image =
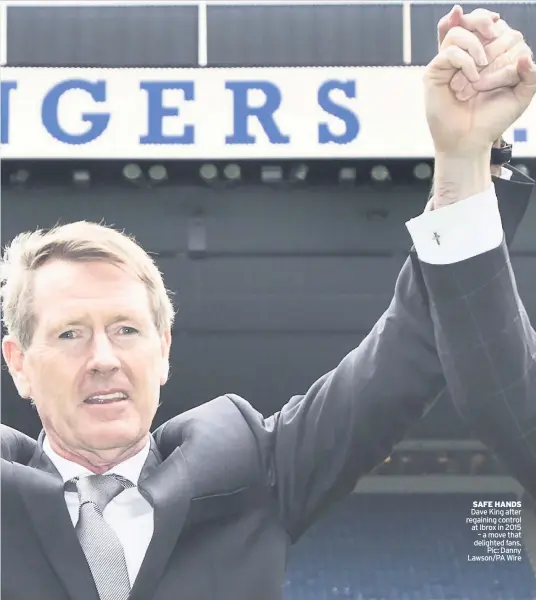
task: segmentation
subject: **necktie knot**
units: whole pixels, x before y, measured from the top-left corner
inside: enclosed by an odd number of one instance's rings
[[[109,502],[118,495],[125,489],[130,488],[135,486],[130,481],[118,475],[113,474],[109,475],[104,475],[97,474],[84,477],[78,477],[67,482],[67,490],[70,484],[75,486],[78,493],[80,507],[87,503],[91,503],[97,506],[101,512],[102,512]]]

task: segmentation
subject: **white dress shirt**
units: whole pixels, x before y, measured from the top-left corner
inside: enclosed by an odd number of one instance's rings
[[[123,547],[130,581],[132,587],[137,576],[153,534],[154,526],[154,509],[140,493],[136,487],[125,489],[104,508],[103,517],[116,533]],[[46,436],[42,448],[66,482],[75,477],[88,476],[94,474],[84,467],[59,456],[51,447]],[[115,474],[120,475],[137,485],[141,471],[146,460],[150,449],[150,441],[146,446],[136,455],[116,466],[105,474]],[[65,501],[74,527],[78,521],[79,513],[79,504],[77,492],[65,492]]]
[[[448,206],[432,211],[428,203],[425,213],[405,223],[412,238],[418,258],[427,264],[450,264],[463,261],[496,248],[503,242],[503,229],[494,184],[488,190]],[[503,167],[501,171],[501,178],[510,179],[513,173]]]

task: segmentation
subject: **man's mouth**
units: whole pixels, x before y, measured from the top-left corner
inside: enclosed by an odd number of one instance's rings
[[[128,395],[123,392],[112,392],[114,393],[95,394],[87,398],[84,402],[87,404],[97,404],[95,405],[104,404],[110,404],[123,401],[128,399]]]

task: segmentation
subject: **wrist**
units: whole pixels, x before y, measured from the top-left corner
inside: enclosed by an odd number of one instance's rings
[[[433,209],[440,208],[470,197],[488,190],[492,184],[492,170],[490,165],[491,157],[491,146],[488,150],[472,155],[461,155],[437,153],[435,159]]]

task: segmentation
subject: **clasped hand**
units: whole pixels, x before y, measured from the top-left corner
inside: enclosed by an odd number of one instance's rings
[[[490,151],[492,145],[526,110],[536,94],[536,69],[531,51],[520,32],[513,29],[496,13],[481,8],[465,15],[460,6],[455,6],[452,11],[438,23],[438,53],[426,68],[424,80],[425,88],[426,114],[436,153],[462,157]]]

